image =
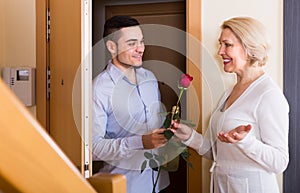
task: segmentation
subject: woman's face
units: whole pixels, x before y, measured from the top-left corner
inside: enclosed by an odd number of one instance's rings
[[[219,47],[218,53],[222,58],[224,66],[224,71],[230,73],[235,73],[239,74],[243,72],[246,68],[250,66],[250,62],[249,62],[247,54],[243,46],[240,41],[229,28],[224,28],[226,29],[223,29],[219,39],[220,45],[220,49]]]
[[[121,35],[117,43],[117,55],[114,59],[114,61],[122,65],[122,66],[126,66],[131,67],[129,66],[137,67],[141,65],[142,65],[142,59],[145,48],[143,35],[141,30],[139,26],[133,26],[135,27],[130,27],[122,28],[120,31]]]

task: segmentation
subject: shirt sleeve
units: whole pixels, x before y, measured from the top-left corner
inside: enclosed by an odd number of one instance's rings
[[[107,113],[104,107],[105,105],[99,100],[93,97],[93,102],[92,107],[93,111],[92,126],[92,144],[93,160],[100,160],[105,161],[118,160],[131,157],[135,154],[135,150],[138,150],[143,148],[142,140],[142,136],[138,135],[121,138],[111,139],[107,139],[106,137]]]
[[[261,99],[257,107],[257,115],[259,131],[260,135],[260,140],[253,135],[248,134],[244,139],[237,143],[237,145],[247,156],[255,161],[263,167],[270,172],[277,173],[283,172],[286,168],[289,162],[288,143],[289,113],[289,107],[287,102],[284,96],[278,89],[273,89],[261,95]]]

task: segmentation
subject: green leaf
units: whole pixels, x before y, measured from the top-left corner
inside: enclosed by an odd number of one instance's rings
[[[149,165],[153,170],[157,171],[158,170],[158,166],[157,162],[153,159],[150,159],[149,161]]]
[[[189,154],[190,155],[187,149],[183,150],[181,154],[183,156],[181,157],[188,158]]]
[[[147,159],[152,159],[153,157],[153,155],[151,153],[147,152],[145,152],[144,155]]]
[[[154,155],[155,159],[161,164],[165,161],[165,158],[162,156],[155,154]]]
[[[171,124],[171,120],[170,116],[167,116],[163,124],[164,129],[165,128],[169,128]]]
[[[169,140],[170,139],[171,139],[174,134],[170,129],[166,130],[165,129],[164,134],[165,138]]]
[[[180,119],[179,114],[174,114],[173,119],[173,120],[177,120]]]
[[[142,164],[141,168],[141,172],[142,174],[145,169],[147,165],[147,161],[145,160]]]
[[[187,159],[190,154],[186,148],[185,150],[182,150],[184,151],[180,154],[182,158],[186,161],[189,167],[193,168],[193,167],[192,163],[187,160],[189,159]]]

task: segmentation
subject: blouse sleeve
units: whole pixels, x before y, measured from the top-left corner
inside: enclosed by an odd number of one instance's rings
[[[209,138],[205,137],[203,137],[203,135],[199,133],[195,130],[193,128],[192,133],[189,139],[185,141],[181,141],[184,142],[182,143],[194,149],[199,155],[203,155],[205,157],[209,159],[212,159],[212,155],[211,146]]]
[[[268,171],[275,173],[279,173],[283,172],[286,168],[289,162],[288,143],[289,117],[289,106],[286,99],[279,89],[272,89],[260,96],[260,101],[257,105],[257,117],[260,136],[260,140],[253,135],[247,135],[244,139],[237,143],[237,146],[250,158],[255,161]]]

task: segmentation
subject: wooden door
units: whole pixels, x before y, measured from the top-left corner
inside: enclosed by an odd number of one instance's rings
[[[82,164],[82,142],[80,132],[80,125],[76,126],[73,114],[73,101],[80,101],[80,93],[75,100],[72,96],[76,74],[79,70],[81,62],[81,10],[82,0],[36,0],[37,22],[37,91],[37,117],[40,122],[46,129],[50,135],[63,151],[78,168],[83,169]],[[48,7],[50,11],[50,39],[46,42],[46,20]],[[47,97],[47,76],[50,76],[50,97]],[[80,102],[74,105],[80,111],[81,106]],[[47,69],[50,69],[50,74],[47,75]]]
[[[81,61],[81,0],[49,0],[50,16],[50,31],[51,29],[50,40],[49,63],[51,80],[50,87],[50,117],[49,122],[50,130],[49,128],[50,134],[77,167],[81,168],[81,139],[79,131],[81,131],[76,126],[73,115],[72,98],[74,82],[76,74],[80,67]],[[79,108],[80,104],[77,104]]]

